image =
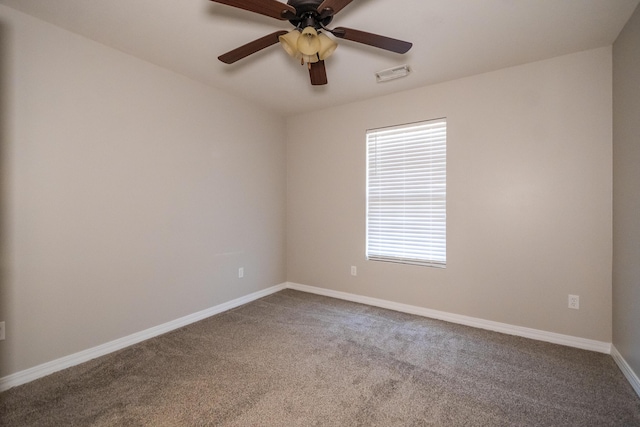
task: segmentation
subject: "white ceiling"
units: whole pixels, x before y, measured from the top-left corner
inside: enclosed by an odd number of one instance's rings
[[[640,1],[635,0],[354,0],[334,18],[331,26],[344,26],[413,42],[414,46],[406,55],[400,55],[344,40],[338,40],[340,46],[326,63],[329,85],[318,87],[310,86],[308,72],[276,45],[231,65],[220,63],[216,56],[276,30],[292,28],[288,23],[206,0],[0,0],[4,4],[99,42],[207,84],[230,92],[284,115],[288,115],[409,89],[583,50],[611,45]],[[377,84],[373,72],[407,63],[414,71],[408,78]]]

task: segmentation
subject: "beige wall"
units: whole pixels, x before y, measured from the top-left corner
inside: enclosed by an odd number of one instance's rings
[[[640,8],[638,8],[619,36],[613,47],[613,73],[614,77],[613,90],[613,131],[614,193],[613,212],[614,216],[613,275],[613,344],[636,374],[640,376],[640,183]]]
[[[0,144],[1,225],[0,320],[7,321],[7,340],[0,342],[0,377],[149,328],[287,280],[511,324],[609,342],[611,338],[612,56],[610,47],[593,50],[291,118],[285,121],[241,100],[0,6]],[[366,129],[439,117],[448,117],[448,269],[368,262],[364,259],[365,159],[364,134]],[[638,359],[637,342],[617,333],[619,349],[630,362]],[[567,309],[567,294],[580,294],[581,310]],[[237,279],[237,267],[245,267],[245,279]],[[350,265],[358,266],[358,277],[350,276]],[[638,318],[637,310],[618,324]]]
[[[0,5],[2,108],[2,243],[3,265],[0,319],[6,321],[7,340],[0,342],[0,377],[143,330],[285,281],[284,244],[285,170],[284,121],[241,100],[34,19]],[[237,279],[237,270],[245,267],[245,278]]]
[[[607,342],[611,341],[612,161],[612,83],[611,48],[601,48],[371,100],[289,118],[287,128],[287,281],[300,283],[531,328]],[[443,269],[365,261],[365,133],[366,129],[441,117],[448,118],[448,266]],[[567,309],[568,294],[580,295],[580,311]],[[350,276],[350,265],[358,266],[358,277]]]

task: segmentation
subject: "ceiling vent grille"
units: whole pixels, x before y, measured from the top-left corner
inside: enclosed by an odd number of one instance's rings
[[[411,68],[407,65],[401,65],[388,69],[376,72],[375,74],[377,83],[384,82],[408,76],[411,72]]]

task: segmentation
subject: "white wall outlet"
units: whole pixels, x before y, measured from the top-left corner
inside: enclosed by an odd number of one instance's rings
[[[3,340],[5,340],[5,322],[3,321],[1,322],[0,323],[0,341]]]
[[[351,266],[351,275],[353,276],[357,276],[357,267],[355,266]]]
[[[238,278],[243,278],[244,276],[244,268],[242,267],[241,266],[238,270]]]
[[[568,298],[568,308],[573,309],[579,309],[579,296],[577,295],[569,295]]]

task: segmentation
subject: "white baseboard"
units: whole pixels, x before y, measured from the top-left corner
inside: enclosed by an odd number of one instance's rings
[[[287,288],[392,310],[479,328],[598,352],[612,355],[636,391],[640,395],[640,384],[638,378],[618,352],[612,353],[612,345],[608,343],[522,327],[465,316],[374,298],[300,284],[287,282],[233,300],[134,334],[58,359],[0,378],[0,392],[29,382],[53,373],[88,361],[212,316],[232,309]]]
[[[518,326],[450,313],[374,298],[305,285],[287,282],[285,287],[292,289],[364,304],[392,310],[450,322],[497,332],[568,346],[607,354],[611,354],[611,343],[603,342]]]
[[[0,392],[16,386],[24,384],[53,373],[88,361],[171,331],[240,306],[282,290],[286,288],[286,284],[280,284],[230,301],[180,318],[163,324],[86,350],[45,363],[4,377],[0,378]]]
[[[615,346],[612,346],[611,354],[614,360],[639,397],[640,397],[640,379],[616,348]]]

